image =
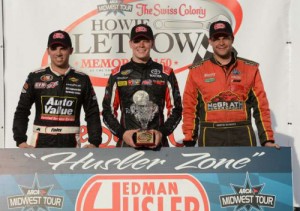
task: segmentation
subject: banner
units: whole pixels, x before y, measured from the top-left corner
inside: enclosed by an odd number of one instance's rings
[[[60,210],[92,211],[109,210],[113,211],[146,210],[169,211],[178,210],[197,210],[201,211],[230,210],[293,210],[291,164],[291,149],[286,147],[279,150],[268,148],[230,147],[220,148],[209,147],[205,148],[163,148],[158,151],[141,151],[130,148],[100,149],[40,149],[22,150],[14,149],[0,150],[0,185],[1,189],[0,198],[1,210]]]
[[[74,46],[74,53],[71,57],[71,65],[88,74],[91,78],[98,98],[100,109],[104,93],[104,88],[111,69],[128,61],[132,55],[128,44],[130,30],[136,23],[148,23],[153,29],[156,40],[151,56],[155,60],[172,67],[175,71],[181,93],[183,93],[189,65],[195,62],[206,58],[211,54],[212,50],[208,43],[208,27],[213,20],[227,20],[232,24],[235,36],[234,47],[238,52],[238,56],[258,62],[270,105],[272,116],[272,123],[275,133],[275,139],[282,146],[292,146],[294,179],[300,174],[299,161],[299,144],[296,140],[300,138],[297,129],[299,125],[297,117],[299,100],[296,96],[299,89],[297,81],[298,69],[297,56],[297,36],[300,32],[298,22],[297,1],[287,0],[267,0],[263,1],[255,0],[193,0],[187,1],[167,0],[158,2],[146,0],[99,0],[95,1],[67,0],[63,1],[55,0],[48,1],[34,0],[27,1],[3,0],[3,15],[4,59],[5,67],[3,74],[5,83],[2,97],[4,100],[0,107],[3,112],[4,124],[0,131],[4,139],[0,141],[0,147],[15,148],[12,131],[13,116],[18,102],[22,87],[29,72],[49,63],[49,59],[46,53],[48,35],[54,30],[61,29],[69,32]],[[103,124],[103,147],[115,147],[116,139]],[[169,138],[171,146],[181,146],[183,137],[180,123],[174,132]],[[86,143],[88,139],[85,123],[82,117],[81,142]],[[32,108],[27,136],[31,137],[32,125],[35,109]],[[295,181],[295,192],[300,193],[299,181]],[[299,207],[299,197],[295,197],[295,202]]]

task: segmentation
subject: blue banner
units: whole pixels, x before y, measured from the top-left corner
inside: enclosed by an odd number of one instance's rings
[[[172,210],[196,210],[203,211],[234,210],[238,211],[273,210],[283,211],[293,210],[292,182],[291,169],[291,148],[283,147],[279,150],[273,148],[255,147],[251,148],[247,147],[207,147],[205,148],[163,148],[159,151],[145,150],[137,150],[130,148],[100,149],[8,149],[0,150],[0,198],[1,210],[32,210],[36,211],[45,210],[72,210],[81,211],[122,210],[126,211],[145,210],[155,210],[159,211]]]

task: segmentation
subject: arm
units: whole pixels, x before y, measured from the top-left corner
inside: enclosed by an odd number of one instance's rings
[[[165,125],[160,126],[158,130],[163,134],[161,135],[167,136],[171,134],[175,129],[181,120],[182,116],[182,105],[180,93],[176,77],[173,71],[171,71],[167,81],[167,86],[166,90],[165,97],[167,112],[167,118],[164,124]]]
[[[194,146],[196,142],[196,140],[194,140],[195,136],[198,136],[194,134],[197,133],[196,129],[198,126],[199,118],[197,112],[197,105],[198,93],[196,85],[193,79],[193,70],[190,70],[186,83],[184,92],[183,97],[183,123],[182,127],[183,133],[185,137],[183,141],[184,145],[187,146]]]
[[[94,145],[95,147],[99,147],[99,146],[102,142],[102,130],[100,117],[100,113],[96,95],[90,80],[88,76],[87,75],[86,88],[84,99],[83,106],[85,113],[85,119],[87,123],[88,135],[90,144]],[[94,146],[88,145],[87,144],[86,148],[90,148]]]
[[[117,118],[117,111],[119,107],[120,103],[120,100],[116,82],[113,76],[114,75],[110,75],[105,91],[105,95],[102,104],[103,109],[102,113],[103,117],[103,121],[108,128],[109,128],[112,133],[120,139],[122,139],[124,134],[125,130],[119,122]]]
[[[26,144],[27,138],[26,132],[27,132],[29,118],[30,112],[31,107],[34,102],[34,85],[32,79],[32,73],[30,73],[22,89],[22,90],[18,104],[14,115],[13,124],[13,129],[12,127],[14,140],[16,141],[16,145],[20,147],[20,145],[23,146]]]
[[[250,93],[250,98],[252,102],[253,112],[253,117],[255,118],[255,122],[258,130],[258,135],[262,146],[273,146],[277,147],[279,145],[274,145],[274,136],[272,128],[270,112],[269,105],[266,94],[264,88],[262,80],[260,75],[259,70],[257,70],[254,81],[253,87]],[[266,144],[269,143],[271,144]]]

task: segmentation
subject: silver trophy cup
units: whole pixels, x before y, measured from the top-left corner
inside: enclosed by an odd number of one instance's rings
[[[139,90],[141,91],[138,91],[134,94],[133,99],[134,103],[131,105],[130,110],[136,119],[141,125],[141,129],[137,132],[135,133],[133,138],[137,146],[146,146],[144,145],[150,146],[155,144],[155,138],[154,133],[150,130],[148,128],[148,123],[153,119],[155,115],[158,111],[158,107],[156,104],[149,100],[149,96],[147,92],[143,90]]]

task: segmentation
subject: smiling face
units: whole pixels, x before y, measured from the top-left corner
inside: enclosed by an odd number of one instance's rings
[[[233,38],[232,36],[225,35],[221,35],[219,36],[213,37],[209,39],[209,42],[213,49],[214,55],[217,60],[222,63],[222,61],[226,61],[229,59],[230,62],[231,54],[232,50]]]
[[[61,45],[53,45],[49,47],[48,48],[47,50],[51,60],[51,66],[54,68],[64,69],[69,67],[69,58],[72,53],[73,49],[74,48],[69,47],[65,47]]]
[[[130,40],[129,44],[131,49],[133,53],[132,60],[137,63],[147,63],[147,62],[150,58],[150,53],[152,46],[153,48],[154,41],[152,40],[150,40],[144,37],[139,37],[139,38],[132,40]]]

